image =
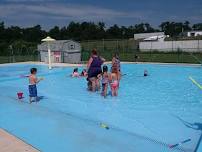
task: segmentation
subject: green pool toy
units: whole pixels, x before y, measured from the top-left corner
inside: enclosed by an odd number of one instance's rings
[[[100,125],[101,128],[104,128],[108,130],[109,128],[106,124],[102,123]]]

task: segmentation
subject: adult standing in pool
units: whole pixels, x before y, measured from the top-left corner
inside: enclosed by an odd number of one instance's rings
[[[102,69],[101,67],[105,60],[104,58],[99,57],[96,49],[93,49],[91,55],[90,59],[89,60],[87,65],[88,73],[88,81],[90,81],[92,86],[92,91],[95,92],[97,88],[99,91],[100,87],[100,83],[99,80],[97,76],[101,73],[102,73]]]

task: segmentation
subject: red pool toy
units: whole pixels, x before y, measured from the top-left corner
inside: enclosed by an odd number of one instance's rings
[[[22,99],[23,97],[23,93],[21,92],[19,92],[17,93],[18,99]]]

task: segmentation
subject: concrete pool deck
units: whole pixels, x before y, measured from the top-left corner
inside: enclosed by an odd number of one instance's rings
[[[0,152],[41,152],[30,145],[24,142],[18,138],[10,134],[4,130],[0,128]]]

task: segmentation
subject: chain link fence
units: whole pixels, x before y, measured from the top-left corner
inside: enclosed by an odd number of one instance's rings
[[[82,52],[81,53],[81,61],[84,62],[88,60],[91,54],[91,50],[95,47],[98,51],[99,55],[105,58],[106,60],[111,61],[112,57],[113,57],[114,53],[118,53],[121,61],[136,62],[150,62],[173,63],[187,63],[202,64],[202,49],[201,47],[197,47],[197,51],[189,51],[185,48],[171,49],[168,48],[167,51],[160,51],[154,48],[156,42],[149,42],[147,43],[152,43],[152,50],[151,48],[143,51],[140,51],[140,41],[139,41],[132,39],[127,40],[125,39],[104,39],[100,40],[95,40],[81,41]],[[1,49],[0,56],[0,63],[10,63],[30,61],[40,61],[40,55],[36,48],[38,44],[29,44],[23,45],[23,43],[18,43],[14,45],[10,45],[6,50]]]
[[[5,63],[13,63],[20,62],[35,61],[40,61],[40,56],[37,50],[36,53],[32,54],[18,55],[15,54],[11,55],[6,55],[2,56],[1,54],[0,58],[0,64]]]
[[[87,41],[83,41],[81,42],[82,50],[82,61],[87,61],[89,58],[91,54],[91,50],[95,47],[98,51],[99,55],[103,57],[107,60],[109,61],[111,60],[114,53],[118,53],[121,60],[121,61],[136,62],[152,62],[173,63],[190,63],[201,64],[202,62],[202,51],[194,52],[188,51],[181,49],[174,50],[172,49],[165,51],[159,51],[156,49],[150,49],[146,51],[140,51],[139,45],[139,41],[133,39],[129,40],[121,39],[112,40],[108,40],[102,39],[104,40],[99,40],[95,41],[91,40]]]
[[[35,43],[26,42],[22,41],[16,41],[12,43],[8,46],[4,46],[6,45],[0,42],[0,63],[13,63],[18,62],[35,61],[39,61],[40,59],[39,52],[37,50],[37,44]]]
[[[119,39],[113,40],[106,40],[102,39],[104,40],[92,41],[83,41],[81,42],[82,50],[82,61],[86,61],[89,59],[91,52],[92,49],[95,48],[98,50],[100,56],[102,56],[107,60],[111,60],[112,57],[114,53],[119,53],[119,55],[122,61],[133,61],[135,53],[138,49],[138,42],[133,40],[123,40]]]

